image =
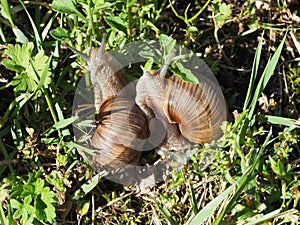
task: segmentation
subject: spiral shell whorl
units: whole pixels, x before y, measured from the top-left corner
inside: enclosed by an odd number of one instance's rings
[[[97,157],[102,161],[98,164],[113,164],[115,160],[128,164],[137,163],[141,154],[142,148],[144,143],[142,142],[148,137],[147,121],[144,115],[134,102],[132,99],[124,97],[114,97],[108,99],[102,103],[99,112],[99,122],[96,131],[93,136],[91,142],[92,146],[98,149],[99,156]]]
[[[218,108],[219,102],[219,97],[215,91],[214,93],[213,87],[205,83],[194,84],[184,81],[176,75],[174,75],[168,78],[168,87],[167,98],[168,100],[165,106],[165,111],[168,118],[169,122],[178,124],[180,130],[183,136],[193,143],[208,142],[221,136],[222,132],[220,128],[221,123],[225,120],[219,112],[220,111],[227,110]]]

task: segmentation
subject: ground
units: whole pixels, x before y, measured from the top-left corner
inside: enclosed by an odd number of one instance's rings
[[[2,0],[0,24],[1,50],[0,90],[1,94],[0,133],[0,189],[3,194],[0,198],[0,224],[113,224],[293,224],[297,224],[299,216],[299,126],[300,95],[298,70],[300,46],[299,42],[300,4],[296,1],[281,0],[277,1],[228,1],[214,0],[189,2],[175,1],[99,1],[85,0],[71,1],[10,1]],[[160,40],[163,35],[194,52],[208,65],[218,80],[227,103],[228,121],[223,127],[224,135],[221,139],[208,144],[199,143],[197,154],[187,164],[174,171],[170,177],[143,191],[138,190],[135,186],[124,186],[99,176],[80,153],[80,149],[74,142],[72,124],[72,105],[78,82],[88,71],[87,63],[81,57],[75,57],[62,43],[67,43],[81,51],[85,51],[85,46],[96,48],[105,32],[108,51],[132,42],[148,40]],[[129,79],[137,79],[141,75],[140,64],[125,68]],[[142,155],[141,163],[156,163],[161,157],[153,152]],[[154,68],[162,62],[154,62]]]

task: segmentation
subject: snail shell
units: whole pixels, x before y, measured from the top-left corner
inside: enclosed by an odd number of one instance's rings
[[[185,138],[194,143],[198,143],[202,142],[206,143],[218,138],[222,135],[221,125],[226,119],[226,108],[219,108],[224,105],[220,102],[224,99],[215,92],[213,86],[206,83],[194,84],[182,80],[180,77],[173,75],[168,80],[167,89],[168,87],[167,95],[167,101],[164,105],[164,112],[165,112],[169,122],[178,124],[180,132],[182,133]]]
[[[226,110],[224,97],[217,86],[211,81],[207,79],[206,82],[195,84],[185,81],[176,75],[165,78],[166,68],[159,70],[144,71],[143,75],[139,80],[137,84],[137,92],[136,101],[147,117],[149,121],[154,117],[160,119],[164,125],[166,131],[166,135],[164,141],[158,147],[164,150],[178,150],[189,147],[193,144],[202,142],[206,143],[218,138],[223,134],[220,126],[226,119]]]
[[[147,120],[143,113],[131,98],[120,96],[122,97],[111,97],[104,101],[100,107],[97,127],[91,141],[93,147],[100,149],[97,152],[97,157],[101,160],[100,164],[107,165],[117,164],[120,162],[128,164],[136,164],[139,160],[145,139],[147,138],[148,134],[147,126],[148,126]]]

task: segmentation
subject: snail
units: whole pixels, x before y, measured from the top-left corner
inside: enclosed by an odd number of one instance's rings
[[[100,46],[102,47],[90,50],[88,56],[66,45],[69,49],[80,56],[87,61],[90,73],[91,81],[94,88],[95,104],[95,109],[97,113],[97,127],[91,139],[91,143],[92,153],[88,155],[89,160],[92,165],[98,169],[105,167],[113,168],[117,168],[126,164],[136,164],[139,160],[144,143],[148,135],[148,123],[144,114],[135,103],[135,87],[129,83],[125,76],[120,64],[115,58],[104,51],[105,47],[105,35],[104,35]]]
[[[180,77],[174,74],[170,76],[166,77],[168,67],[173,57],[175,52],[173,51],[170,57],[160,70],[152,70],[148,71],[144,69],[142,77],[138,80],[136,90],[137,88],[136,103],[146,115],[149,122],[154,118],[160,119],[166,132],[165,140],[157,147],[162,150],[180,150],[190,147],[194,144],[202,143],[207,143],[218,138],[222,135],[221,125],[226,119],[226,112],[225,101],[222,93],[216,85],[211,80],[203,78],[203,82],[196,84],[182,80]]]
[[[168,67],[172,61],[172,55],[160,70],[143,71],[143,75],[138,81],[135,88],[126,78],[120,64],[113,56],[104,51],[105,45],[105,35],[100,48],[91,50],[87,56],[68,46],[74,52],[79,55],[88,62],[92,84],[94,85],[95,108],[98,115],[96,129],[91,139],[92,152],[89,157],[90,163],[97,168],[121,168],[125,165],[138,164],[142,150],[149,150],[157,147],[163,150],[181,150],[201,142],[209,142],[220,137],[222,133],[220,126],[226,119],[226,110],[224,97],[215,83],[208,79],[202,79],[200,83],[194,84],[183,80],[177,75],[166,76]]]

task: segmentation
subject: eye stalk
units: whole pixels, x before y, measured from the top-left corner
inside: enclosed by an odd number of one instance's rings
[[[102,37],[101,44],[98,54],[97,59],[100,60],[101,60],[102,56],[104,53],[106,44],[105,41],[106,37],[106,33],[104,33]]]
[[[162,77],[166,77],[167,71],[168,68],[171,63],[172,60],[175,55],[176,50],[174,49],[173,49],[167,61],[165,62],[160,71],[160,74],[158,74]]]
[[[89,56],[73,48],[68,44],[67,43],[63,43],[63,46],[67,47],[69,49],[74,53],[78,55],[84,59],[85,61],[89,62],[90,60]]]

